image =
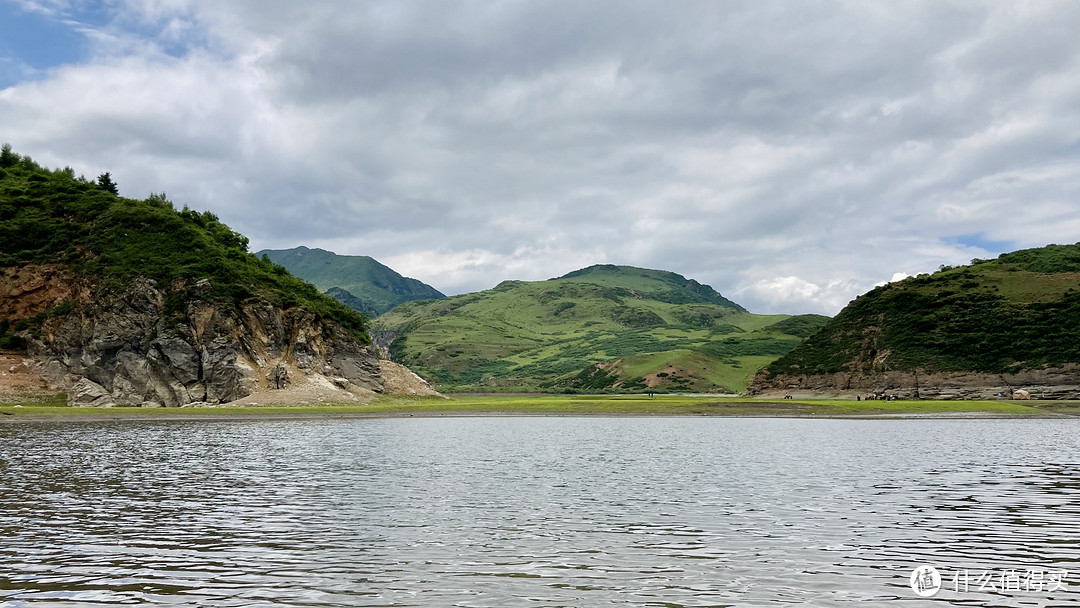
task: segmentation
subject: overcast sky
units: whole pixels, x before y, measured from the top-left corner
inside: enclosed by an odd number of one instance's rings
[[[449,295],[489,288],[505,279],[544,279],[599,262],[667,269],[710,285],[754,312],[833,313],[877,283],[1019,248],[1080,240],[1080,2],[892,2],[539,0],[530,2],[215,0],[0,0],[0,140],[49,167],[69,166],[91,178],[110,170],[125,197],[164,191],[176,204],[212,210],[259,249],[305,246],[370,256]]]

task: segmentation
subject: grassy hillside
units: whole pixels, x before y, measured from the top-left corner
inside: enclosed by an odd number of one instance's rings
[[[285,308],[300,305],[349,329],[357,338],[367,339],[364,322],[360,315],[287,272],[284,268],[247,253],[248,239],[228,228],[213,213],[174,208],[163,193],[139,200],[121,198],[107,173],[94,182],[76,176],[70,168],[49,170],[38,165],[30,157],[17,154],[5,145],[0,153],[0,267],[58,263],[70,267],[78,277],[90,277],[99,290],[123,290],[135,277],[148,277],[168,292],[167,306],[182,315],[186,287],[199,279],[209,279],[209,291],[204,297],[232,305],[254,298]],[[15,343],[14,332],[43,323],[44,317],[36,319],[0,319],[0,340],[10,347]],[[45,314],[64,314],[63,309]]]
[[[421,281],[403,276],[368,256],[346,256],[323,250],[299,247],[288,250],[263,250],[256,255],[266,255],[275,263],[284,266],[293,274],[310,282],[324,292],[333,290],[336,298],[358,311],[381,314],[401,303],[414,300],[444,298],[443,294]]]
[[[798,348],[769,366],[768,377],[783,373],[813,374],[846,371],[971,371],[997,373],[1080,362],[1080,244],[1050,246],[1004,254],[994,260],[974,260],[972,265],[950,268],[882,286],[857,298],[822,329]]]
[[[438,383],[443,390],[645,390],[651,383],[653,390],[742,391],[755,371],[799,344],[802,338],[777,324],[792,324],[792,317],[781,315],[753,315],[709,288],[669,272],[611,266],[594,266],[553,280],[533,282],[507,281],[490,290],[438,300],[404,303],[372,322],[375,330],[400,332],[392,347],[394,358]],[[794,325],[821,325],[827,318],[808,314]]]

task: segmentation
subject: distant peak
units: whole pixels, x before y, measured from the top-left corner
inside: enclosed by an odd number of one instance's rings
[[[283,266],[296,276],[308,281],[322,291],[336,288],[348,293],[349,297],[342,300],[343,293],[335,291],[333,296],[352,308],[366,311],[372,308],[378,315],[403,302],[419,299],[439,299],[445,297],[442,293],[421,281],[403,276],[369,256],[355,255],[341,255],[323,249],[300,246],[286,250],[269,250],[265,251],[272,261]]]
[[[632,269],[643,270],[628,266],[622,266],[611,264],[596,264],[581,269],[570,272],[555,279],[556,280],[561,279],[574,278],[598,272],[619,272]]]
[[[670,271],[611,264],[596,264],[564,275],[552,280],[573,280],[594,283],[616,288],[631,289],[657,300],[675,303],[704,302],[727,306],[745,312],[743,307],[725,298],[711,287]]]

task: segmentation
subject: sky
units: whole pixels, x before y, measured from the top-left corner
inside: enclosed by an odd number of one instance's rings
[[[487,289],[506,279],[541,280],[600,262],[669,270],[708,284],[755,313],[836,313],[854,297],[884,282],[1022,248],[1080,240],[1080,2],[973,1],[843,2],[564,0],[507,1],[197,0],[0,0],[0,140],[49,168],[69,166],[91,179],[108,170],[127,198],[163,192],[177,205],[211,211],[251,240],[251,251],[306,246],[352,255],[368,255],[449,295]]]

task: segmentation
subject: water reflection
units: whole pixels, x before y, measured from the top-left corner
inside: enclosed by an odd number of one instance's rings
[[[1080,591],[1080,474],[1074,461],[1080,420],[875,421],[660,418],[444,418],[364,420],[129,422],[0,425],[0,599],[4,606],[91,605],[130,603],[217,606],[759,606],[785,604],[828,606],[858,601],[904,600],[906,606],[1076,606]],[[919,600],[907,585],[912,568],[931,563],[944,573],[1051,567],[1073,571],[1066,592],[942,592],[933,600]]]

